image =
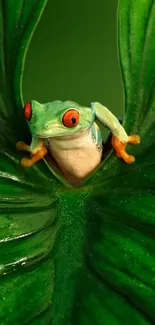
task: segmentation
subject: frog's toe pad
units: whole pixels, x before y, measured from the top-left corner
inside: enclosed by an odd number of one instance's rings
[[[24,167],[29,167],[33,165],[32,161],[30,160],[32,159],[24,158],[22,159],[21,160],[21,165]]]
[[[122,158],[124,161],[125,162],[128,164],[133,164],[131,163],[135,162],[135,157],[133,155],[129,155],[125,150],[126,149],[118,151],[116,153],[117,157]]]
[[[130,144],[134,144],[135,145],[140,143],[141,141],[141,139],[139,135],[134,134],[134,135],[129,136],[128,144],[129,143]]]
[[[131,164],[134,162],[135,162],[135,157],[131,155],[128,155],[128,157],[126,157],[126,163]]]
[[[22,151],[29,151],[29,146],[23,142],[21,141],[20,141],[16,143],[16,149]]]

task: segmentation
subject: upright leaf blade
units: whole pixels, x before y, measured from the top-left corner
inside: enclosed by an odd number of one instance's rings
[[[154,58],[155,48],[154,40],[155,36],[154,20],[155,14],[155,4],[153,0],[144,1],[132,0],[123,0],[119,10],[119,48],[121,65],[125,88],[126,99],[125,106],[126,115],[125,116],[125,124],[129,132],[140,132],[144,128],[147,133],[146,123],[148,123],[150,128],[151,128],[152,119],[154,115],[154,94],[155,72]]]
[[[15,143],[23,137],[27,138],[28,133],[28,129],[22,116],[22,104],[21,81],[26,50],[36,24],[45,5],[46,1],[42,0],[16,1],[5,1],[1,0],[0,3],[0,78],[0,231],[0,323],[5,325],[14,324],[42,324],[49,323],[51,318],[51,302],[53,290],[54,276],[54,270],[52,253],[58,226],[56,219],[56,205],[55,194],[57,181],[51,178],[51,173],[43,162],[29,170],[24,169],[20,164],[20,159],[21,155],[15,150]]]
[[[136,324],[155,324],[154,310],[155,306],[155,285],[154,281],[155,263],[155,189],[155,106],[154,88],[155,64],[154,56],[155,50],[155,2],[139,0],[119,0],[118,22],[119,34],[118,39],[122,73],[123,77],[125,97],[124,126],[129,134],[137,132],[141,137],[141,144],[134,148],[127,147],[129,151],[134,153],[137,161],[132,165],[127,165],[120,161],[112,154],[104,161],[98,172],[85,183],[90,188],[90,182],[92,178],[92,199],[89,203],[89,221],[88,230],[89,240],[87,245],[86,258],[87,269],[81,280],[81,285],[84,289],[85,294],[81,301],[80,291],[77,300],[77,308],[75,308],[75,316],[78,309],[78,317],[77,324]]]
[[[17,138],[22,135],[23,139],[28,132],[27,126],[22,116],[22,108],[23,104],[22,93],[22,81],[23,69],[27,48],[31,38],[32,33],[38,21],[47,1],[48,0],[35,0],[31,1],[17,0],[16,2],[12,0],[8,1],[2,0],[0,2],[0,13],[1,17],[0,22],[1,26],[0,27],[0,74],[1,78],[0,83],[0,104],[1,108],[0,113],[0,124],[3,126],[5,122],[6,132],[8,136],[6,140],[7,144],[10,138],[10,143]]]

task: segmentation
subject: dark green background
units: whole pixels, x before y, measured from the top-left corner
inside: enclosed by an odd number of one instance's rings
[[[73,100],[85,105],[89,105],[91,101],[99,101],[105,105],[118,116],[122,114],[123,106],[123,96],[121,79],[117,49],[117,0],[98,0],[94,1],[86,0],[81,0],[75,1],[69,0],[63,1],[49,0],[43,15],[35,32],[27,56],[23,83],[24,101],[35,99],[41,102],[52,101],[56,99],[67,100]]]

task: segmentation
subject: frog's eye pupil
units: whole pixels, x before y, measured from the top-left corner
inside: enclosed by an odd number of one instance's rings
[[[76,122],[76,117],[73,116],[72,119],[72,123],[75,124]]]
[[[29,102],[25,104],[23,111],[24,116],[29,122],[31,120],[32,114],[32,107],[31,102]]]
[[[79,112],[75,109],[70,109],[64,113],[62,120],[64,126],[67,127],[75,127],[79,122],[80,116]]]

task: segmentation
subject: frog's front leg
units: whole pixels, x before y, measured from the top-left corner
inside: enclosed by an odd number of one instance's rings
[[[27,167],[29,167],[36,163],[38,161],[42,159],[47,153],[47,149],[45,143],[43,139],[33,137],[32,140],[31,145],[29,146],[23,142],[17,142],[16,147],[19,150],[27,151],[30,152],[31,157],[29,158],[22,158],[21,161],[22,166]]]
[[[34,154],[31,154],[31,158],[22,158],[21,161],[22,166],[27,167],[29,167],[33,165],[38,161],[42,159],[47,153],[47,151],[46,147],[44,147],[38,151]]]
[[[134,135],[128,136],[125,130],[116,117],[104,106],[99,103],[93,103],[92,106],[95,111],[96,118],[105,126],[112,131],[112,146],[116,153],[117,157],[122,158],[125,162],[129,164],[134,162],[135,161],[135,157],[133,155],[129,155],[126,151],[126,146],[129,142],[129,144],[133,144],[135,145],[140,143],[140,138],[138,135]]]
[[[126,151],[126,144],[133,144],[135,145],[140,143],[140,137],[137,135],[132,135],[128,137],[128,141],[125,143],[121,142],[117,137],[113,135],[112,138],[112,145],[114,150],[115,150],[117,157],[122,158],[126,163],[130,164],[134,162],[135,161],[135,157],[133,155],[129,155]]]

